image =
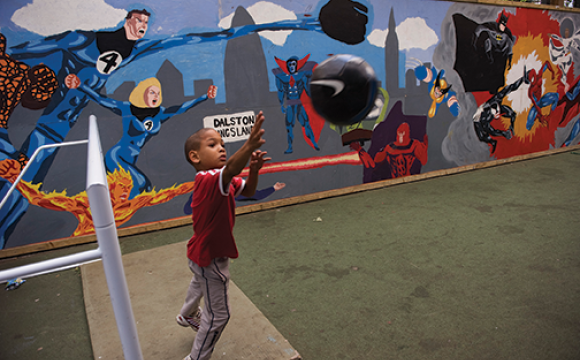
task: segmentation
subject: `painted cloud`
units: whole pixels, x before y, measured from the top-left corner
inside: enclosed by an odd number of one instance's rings
[[[268,23],[285,20],[296,20],[297,16],[291,11],[287,10],[281,6],[267,1],[260,1],[247,8],[248,13],[252,16],[256,24]],[[259,35],[269,40],[276,45],[283,46],[287,38],[291,31],[262,31]],[[225,29],[231,27],[231,22],[233,17],[233,13],[226,17],[222,18],[219,24],[220,27]]]
[[[62,0],[58,1],[44,0],[35,0],[31,3],[21,8],[14,13],[11,19],[15,24],[25,29],[43,36],[47,36],[61,33],[70,30],[98,30],[113,27],[123,20],[128,11],[121,9],[117,9],[105,3],[105,0]],[[53,16],[45,16],[52,13],[57,14],[66,14],[66,16],[57,15]],[[54,18],[59,18],[59,21],[53,21]]]
[[[398,36],[400,50],[408,50],[415,48],[426,50],[430,47],[438,43],[439,40],[437,35],[433,29],[429,28],[424,19],[416,17],[412,17],[406,19],[395,28]],[[384,47],[386,38],[388,34],[388,29],[382,30],[375,28],[368,37],[368,41],[373,45],[380,47]]]

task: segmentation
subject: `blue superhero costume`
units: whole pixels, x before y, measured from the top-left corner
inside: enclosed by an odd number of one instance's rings
[[[111,32],[72,31],[33,42],[28,42],[11,48],[11,57],[30,65],[34,65],[43,62],[56,71],[60,87],[53,96],[51,102],[37,122],[36,126],[23,145],[21,151],[29,158],[40,145],[62,143],[90,99],[85,94],[69,90],[63,80],[70,74],[76,74],[85,88],[89,88],[98,93],[103,87],[110,74],[132,62],[145,56],[175,47],[213,41],[227,40],[266,30],[301,30],[322,31],[319,22],[312,19],[283,21],[277,23],[243,26],[213,33],[188,34],[160,40],[127,40],[124,28]],[[34,183],[42,182],[58,150],[55,148],[41,151],[32,162],[22,180]]]
[[[51,102],[38,120],[35,128],[21,147],[19,152],[30,158],[37,148],[43,145],[61,143],[66,137],[89,100],[88,95],[78,91],[70,91],[63,80],[70,74],[77,74],[82,85],[97,93],[103,88],[109,76],[115,71],[143,57],[176,47],[214,41],[228,40],[263,31],[298,30],[320,32],[346,44],[357,44],[365,40],[368,8],[362,4],[351,0],[331,0],[322,7],[318,19],[306,15],[299,19],[265,24],[251,24],[215,32],[191,33],[158,40],[127,40],[124,27],[112,32],[71,31],[34,41],[24,43],[10,48],[10,54],[13,58],[31,66],[43,63],[56,72],[60,88],[53,94]],[[36,184],[43,181],[59,148],[42,150],[31,163],[23,179]],[[28,203],[23,203],[21,207],[9,213],[0,214],[0,247],[4,247],[5,243],[4,237],[6,229],[13,229],[28,207]]]
[[[121,138],[105,155],[105,162],[106,170],[111,173],[121,168],[129,172],[133,181],[133,186],[129,198],[130,200],[144,191],[151,191],[153,187],[151,182],[148,178],[136,165],[137,160],[141,150],[151,138],[159,133],[162,124],[173,116],[182,114],[202,102],[208,99],[207,94],[179,105],[167,108],[161,107],[138,107],[127,101],[119,101],[105,97],[95,92],[87,86],[82,85],[77,89],[85,94],[92,100],[122,117],[123,127],[123,134]]]
[[[577,120],[573,126],[571,131],[569,135],[565,141],[564,140],[563,146],[570,146],[575,137],[580,133],[580,119],[578,120]]]
[[[414,69],[415,76],[419,80],[427,83],[430,97],[433,101],[428,112],[429,119],[435,116],[441,103],[445,102],[448,106],[451,113],[454,117],[459,116],[460,108],[455,92],[450,90],[452,86],[447,84],[446,80],[443,78],[444,70],[437,71],[435,67],[429,68],[421,64]]]
[[[559,99],[559,94],[556,92],[550,92],[542,95],[543,73],[548,69],[552,74],[552,80],[554,77],[554,73],[549,62],[546,61],[538,72],[534,69],[529,70],[526,75],[527,79],[527,83],[529,83],[528,94],[529,97],[532,102],[532,106],[528,114],[526,125],[527,131],[532,129],[536,119],[539,118],[541,123],[547,126],[547,122],[541,112],[542,108],[551,105],[552,112],[557,107]]]
[[[10,48],[10,57],[31,66],[43,63],[55,71],[59,87],[52,96],[52,100],[38,120],[35,127],[23,144],[19,152],[29,159],[39,146],[62,143],[89,101],[88,95],[78,91],[73,91],[66,86],[64,79],[70,74],[76,74],[84,87],[96,93],[101,91],[110,75],[115,71],[138,59],[175,47],[213,41],[227,40],[267,30],[305,30],[321,32],[322,28],[316,19],[284,21],[270,24],[250,25],[209,33],[192,33],[160,40],[127,40],[124,27],[112,32],[71,31],[39,40],[24,43]],[[4,248],[11,233],[28,208],[28,202],[19,194],[0,212],[0,248]],[[29,162],[29,167],[22,180],[34,183],[43,182],[59,148],[50,148],[39,152],[36,158]],[[8,137],[2,137],[0,147],[12,152],[16,153]],[[4,179],[0,181],[7,190],[10,185]]]
[[[285,123],[287,134],[288,147],[285,153],[289,154],[293,152],[293,131],[296,119],[304,129],[304,132],[316,150],[319,150],[314,134],[309,121],[308,115],[301,102],[301,96],[304,91],[310,97],[310,88],[309,83],[312,76],[312,71],[316,64],[313,62],[307,62],[309,55],[300,60],[296,57],[291,57],[286,62],[274,57],[280,68],[273,70],[276,80],[277,91],[282,113],[285,114]]]

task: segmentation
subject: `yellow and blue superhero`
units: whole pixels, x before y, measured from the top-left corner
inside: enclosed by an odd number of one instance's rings
[[[433,101],[428,112],[428,117],[431,118],[435,116],[441,104],[445,102],[449,108],[451,114],[455,117],[459,116],[460,108],[455,92],[451,91],[451,87],[443,77],[444,73],[444,70],[437,71],[435,67],[429,68],[422,64],[416,67],[414,70],[415,75],[417,79],[428,84],[429,95]]]
[[[112,173],[116,170],[122,168],[129,172],[133,181],[133,187],[128,199],[132,199],[143,192],[150,192],[153,188],[151,181],[136,165],[140,153],[145,144],[154,136],[158,134],[162,124],[173,116],[182,114],[209,98],[214,99],[218,88],[213,85],[209,86],[207,93],[200,97],[168,108],[161,106],[162,100],[161,83],[154,77],[142,81],[134,88],[129,97],[129,101],[120,101],[108,98],[97,93],[89,87],[81,83],[75,75],[71,74],[65,80],[69,87],[74,88],[78,84],[77,90],[85,94],[88,98],[122,117],[123,127],[123,134],[121,138],[105,155],[105,165],[107,172]]]

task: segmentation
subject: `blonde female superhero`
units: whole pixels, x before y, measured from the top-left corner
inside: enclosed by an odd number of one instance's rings
[[[145,191],[151,191],[153,187],[151,182],[148,178],[136,165],[137,160],[141,150],[150,139],[159,133],[162,123],[177,115],[182,114],[205,100],[216,98],[217,87],[211,85],[205,95],[185,103],[167,108],[160,106],[162,101],[161,84],[156,78],[149,78],[139,83],[131,93],[128,101],[119,101],[102,96],[83,84],[73,75],[69,75],[66,80],[68,87],[75,88],[84,93],[92,100],[122,117],[123,125],[123,134],[121,138],[105,155],[105,165],[108,172],[112,173],[117,169],[124,169],[129,172],[133,181],[133,187],[129,196],[130,200]]]

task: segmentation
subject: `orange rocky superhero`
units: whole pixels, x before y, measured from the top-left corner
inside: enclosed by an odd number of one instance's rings
[[[4,155],[2,158],[8,157],[18,159],[23,167],[26,160],[24,155],[17,152],[9,140],[7,131],[9,118],[18,104],[30,109],[40,109],[46,107],[50,101],[53,93],[55,92],[58,84],[55,74],[51,69],[44,65],[38,65],[31,68],[27,65],[19,61],[12,59],[6,52],[6,39],[4,35],[0,33],[0,150]]]

